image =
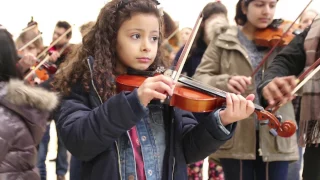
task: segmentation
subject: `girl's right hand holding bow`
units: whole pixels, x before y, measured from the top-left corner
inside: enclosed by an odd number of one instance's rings
[[[142,105],[146,107],[150,102],[151,100],[156,99],[165,100],[167,96],[168,95],[172,96],[174,87],[174,81],[169,77],[162,75],[157,75],[159,76],[150,77],[146,79],[143,83],[138,89],[137,91],[139,100]]]

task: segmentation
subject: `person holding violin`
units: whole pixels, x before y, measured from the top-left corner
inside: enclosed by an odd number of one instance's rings
[[[295,37],[295,39],[276,56],[274,60],[266,71],[264,79],[259,86],[258,90],[261,95],[260,97],[266,106],[269,105],[275,105],[276,103],[285,104],[294,98],[291,93],[297,84],[297,80],[296,76],[303,72],[304,68],[312,65],[320,56],[319,41],[320,43],[320,16],[318,15],[312,24],[310,28],[308,28],[301,34]],[[319,73],[317,73],[303,86],[301,102],[299,140],[301,145],[305,147],[303,171],[303,180],[320,180],[320,174],[319,169],[320,167],[320,160],[319,158],[320,154],[319,145],[320,141],[319,130],[320,113],[319,112],[320,90]]]
[[[179,33],[180,33],[181,44],[184,45],[187,41],[190,36],[191,32],[192,32],[192,28],[188,27],[185,27],[181,29]]]
[[[49,49],[48,53],[51,54],[51,59],[50,57],[49,61],[57,65],[57,70],[59,66],[64,60],[65,60],[66,56],[69,52],[70,48],[69,48],[60,54],[59,51],[60,50],[65,46],[69,46],[69,42],[72,36],[72,31],[71,31],[59,41],[53,47]],[[64,21],[58,21],[56,25],[54,31],[52,39],[52,43],[68,30],[71,26],[68,22]]]
[[[255,38],[256,32],[265,30],[272,23],[278,0],[239,0],[237,4],[235,20],[238,26],[229,26],[226,31],[222,31],[214,37],[207,48],[197,69],[193,77],[203,83],[231,93],[246,95],[253,93],[257,95],[256,88],[263,76],[263,70],[260,69],[256,75],[250,78],[253,71],[263,59],[264,55],[268,52],[269,48],[260,46],[255,43]],[[258,123],[256,116],[253,115],[248,118],[239,122],[234,136],[216,152],[212,156],[220,159],[225,175],[226,180],[236,180],[241,179],[250,180],[257,179],[262,180],[266,179],[273,180],[283,180],[287,178],[288,168],[289,162],[299,160],[296,136],[295,135],[288,138],[278,137],[274,137],[269,133],[269,129],[265,126]],[[295,120],[292,104],[288,104],[279,110],[279,114],[286,120]],[[260,103],[257,97],[254,102],[259,105]],[[268,59],[271,60],[274,54]]]
[[[224,29],[218,27],[228,26],[229,24],[227,17],[228,13],[227,9],[223,3],[219,2],[210,2],[204,7],[202,11],[203,15],[203,19],[194,41],[187,59],[185,64],[182,70],[182,73],[188,75],[186,76],[192,77],[194,74],[209,43],[211,39],[215,33],[215,30],[219,30]],[[202,177],[202,169],[203,161],[192,164],[189,164],[188,169],[189,175],[189,179],[193,179],[197,178]],[[209,162],[210,164],[209,175],[209,179],[211,178],[219,180],[223,175],[223,171],[221,171],[221,167],[215,163],[210,158]],[[178,52],[175,58],[174,65],[176,65],[183,51],[184,45]]]
[[[154,0],[112,0],[102,8],[95,24],[91,30],[84,36],[83,41],[76,55],[61,65],[61,71],[56,74],[53,85],[64,97],[59,111],[58,130],[66,147],[74,156],[82,161],[82,179],[140,179],[187,179],[187,164],[201,160],[214,151],[232,136],[237,122],[253,113],[254,109],[252,101],[254,94],[249,95],[246,99],[242,95],[228,94],[226,108],[217,108],[215,111],[201,114],[201,118],[197,119],[190,113],[166,104],[160,103],[169,95],[173,95],[175,85],[172,79],[161,74],[147,78],[140,86],[132,91],[116,91],[115,78],[132,71],[136,72],[155,71],[161,62],[161,53],[159,49],[162,42],[162,17],[157,7],[158,2]]]
[[[25,45],[34,40],[34,38],[37,38],[38,34],[33,31],[29,30],[20,34],[18,38],[16,39],[15,43],[18,50],[18,54],[22,60],[18,61],[19,67],[20,71],[21,69],[22,74],[26,74],[34,64],[36,64],[38,60],[37,59],[36,57],[40,52],[43,48],[43,43],[41,38],[36,39],[32,44],[30,44],[26,47],[24,47]]]

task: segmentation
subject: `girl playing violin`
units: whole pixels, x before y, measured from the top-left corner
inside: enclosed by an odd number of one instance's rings
[[[82,172],[82,179],[187,179],[187,164],[204,158],[214,151],[232,136],[237,121],[248,117],[254,110],[252,100],[255,95],[249,95],[246,99],[240,95],[228,94],[226,109],[218,109],[214,112],[201,114],[197,121],[191,113],[160,103],[167,95],[172,95],[174,84],[171,78],[161,75],[147,78],[140,87],[131,92],[115,92],[115,76],[126,73],[128,68],[139,70],[156,70],[161,60],[161,53],[158,49],[162,41],[162,18],[157,7],[157,2],[153,0],[113,0],[105,5],[102,9],[93,28],[86,34],[76,56],[63,63],[54,81],[54,85],[65,97],[61,105],[59,118],[57,124],[59,132],[68,150],[75,156],[83,161]]]
[[[263,72],[261,69],[252,80],[250,76],[268,50],[268,48],[260,48],[254,43],[255,33],[257,29],[262,30],[272,23],[277,3],[277,0],[239,0],[236,13],[235,20],[239,26],[231,26],[225,31],[216,35],[210,43],[193,77],[202,82],[226,91],[244,95],[256,93],[256,85],[262,80]],[[262,180],[266,179],[275,180],[282,180],[287,178],[288,166],[290,161],[299,160],[296,136],[288,138],[276,137],[270,136],[268,127],[258,124],[256,116],[252,116],[238,123],[237,129],[233,138],[220,148],[213,156],[220,159],[225,174],[226,180],[234,180],[241,179],[250,180],[257,179]],[[279,113],[285,119],[295,119],[292,104],[289,104],[280,108]],[[259,104],[257,97],[254,102]]]

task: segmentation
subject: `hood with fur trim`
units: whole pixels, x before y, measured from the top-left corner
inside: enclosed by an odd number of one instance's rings
[[[55,93],[51,92],[39,87],[34,87],[26,85],[22,81],[18,80],[11,80],[8,82],[0,82],[0,105],[10,110],[19,116],[24,121],[32,135],[36,143],[40,142],[41,139],[46,126],[47,119],[50,113],[55,109],[58,104],[58,97]],[[14,121],[13,117],[11,121]]]
[[[218,16],[210,21],[206,27],[204,31],[205,31],[205,38],[210,40],[210,41],[214,39],[216,36],[226,31],[230,25],[229,26],[229,22],[227,18],[228,17],[222,16]]]

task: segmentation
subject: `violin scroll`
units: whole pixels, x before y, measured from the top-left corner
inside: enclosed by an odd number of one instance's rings
[[[289,121],[287,121],[281,122],[282,118],[281,116],[276,116],[271,113],[268,111],[264,110],[258,111],[256,110],[257,117],[259,121],[262,121],[262,123],[266,124],[270,127],[270,131],[268,132],[274,136],[286,137],[290,137],[295,133],[297,128],[295,124],[293,122]],[[268,123],[265,123],[266,119],[268,120]]]

